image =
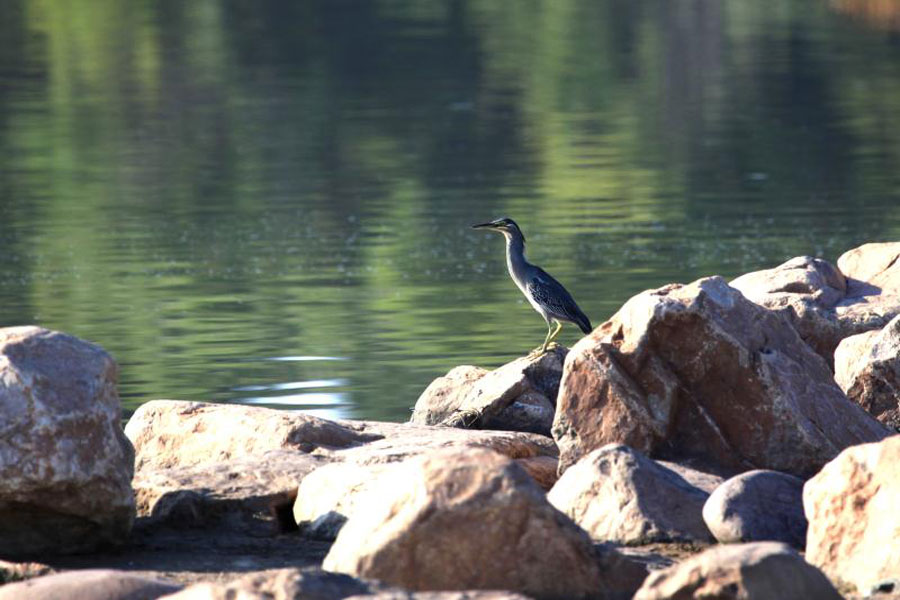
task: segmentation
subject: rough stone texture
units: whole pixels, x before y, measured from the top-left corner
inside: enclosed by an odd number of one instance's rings
[[[806,560],[822,569],[832,580],[856,587],[861,594],[867,594],[887,582],[887,588],[899,588],[896,584],[900,577],[900,512],[897,508],[897,500],[900,496],[900,436],[895,435],[881,442],[848,448],[805,484],[803,492],[803,505],[809,524],[806,547]]]
[[[842,326],[834,310],[835,305],[845,298],[847,286],[844,276],[835,266],[824,260],[807,256],[800,256],[792,259],[774,268],[748,273],[731,281],[730,285],[740,291],[751,301],[779,313],[789,321],[808,344],[830,364],[834,349],[841,338],[849,334]]]
[[[366,508],[355,513],[340,532],[323,564],[323,569],[379,579],[411,590],[442,590],[491,589],[509,590],[540,598],[627,598],[636,589],[645,571],[611,549],[605,557],[598,557],[586,533],[546,502],[544,493],[522,469],[509,459],[490,451],[466,449],[430,453],[412,460],[382,477],[360,504]]]
[[[359,502],[379,481],[389,470],[398,468],[398,464],[359,465],[354,463],[333,463],[319,468],[303,478],[299,486],[293,508],[293,518],[303,534],[316,539],[334,540],[346,521],[362,508]]]
[[[692,485],[677,473],[623,445],[611,444],[595,450],[583,458],[565,472],[548,495],[549,502],[570,517],[596,540],[635,545],[659,542],[709,542],[714,541],[701,516],[708,493]]]
[[[121,571],[99,569],[72,571],[47,575],[24,581],[0,586],[0,600],[153,600],[174,593],[182,587],[173,583],[141,577]]]
[[[125,427],[125,433],[134,445],[136,453],[135,467],[138,471],[148,468],[163,469],[218,464],[234,459],[260,455],[268,451],[286,449],[310,452],[319,449],[345,448],[375,439],[381,436],[358,432],[334,422],[308,415],[257,407],[163,400],[146,402],[137,409]]]
[[[709,529],[718,541],[724,543],[763,541],[780,541],[799,549],[805,548],[807,521],[803,511],[802,497],[804,481],[791,475],[774,471],[755,470],[743,473],[728,480],[716,489],[703,507],[703,518]]]
[[[806,563],[801,556],[784,544],[773,542],[759,542],[746,544],[717,546],[666,569],[650,573],[633,600],[710,600],[839,600],[842,598],[824,575],[814,567]]]
[[[502,591],[474,591],[452,592],[414,592],[396,591],[394,592],[384,592],[372,595],[354,596],[347,600],[381,600],[530,600],[527,596],[515,593]]]
[[[152,518],[157,524],[181,527],[221,527],[231,530],[272,534],[294,529],[294,523],[290,513],[297,491],[297,483],[316,468],[324,464],[324,460],[295,450],[274,450],[258,456],[235,459],[220,464],[166,469],[145,469],[138,472],[133,483],[135,491],[139,516]]]
[[[775,268],[745,274],[732,281],[731,285],[739,290],[750,300],[783,315],[797,330],[803,339],[832,366],[834,351],[840,341],[849,336],[882,327],[900,313],[900,264],[896,261],[900,253],[900,243],[865,244],[847,252],[839,258],[836,267],[824,260],[806,256],[794,258]]]
[[[125,539],[132,525],[135,509],[130,484],[133,472],[133,449],[121,431],[121,414],[117,389],[117,366],[111,357],[100,347],[68,335],[36,327],[0,328],[0,557],[15,558],[38,554],[88,551],[106,543],[118,543]]]
[[[0,560],[0,585],[6,583],[28,579],[52,573],[53,569],[46,564],[34,562],[16,562]]]
[[[900,316],[893,318],[881,331],[872,331],[845,338],[839,345],[835,353],[835,380],[852,401],[857,403],[883,423],[896,430],[900,429]]]
[[[202,583],[190,586],[177,593],[165,596],[165,600],[338,600],[354,596],[363,595],[367,597],[381,591],[391,591],[388,587],[376,582],[367,582],[342,574],[325,572],[318,569],[302,569],[286,568],[253,573],[227,583]]]
[[[365,465],[371,465],[398,462],[435,450],[453,448],[486,448],[522,462],[522,466],[530,471],[530,459],[537,457],[558,457],[558,450],[553,440],[543,435],[521,432],[471,430],[434,426],[365,421],[341,421],[340,424],[354,431],[379,438],[365,444],[328,453],[333,459]]]
[[[468,428],[525,431],[549,435],[562,368],[567,349],[561,346],[555,346],[546,354],[523,357],[491,371],[472,366],[457,366],[445,376],[435,379],[417,400],[410,422],[415,424],[434,425],[440,424]]]
[[[553,431],[560,450],[560,468],[564,470],[589,451],[609,443],[623,443],[655,458],[698,461],[708,468],[737,471],[764,467],[803,476],[810,475],[847,446],[881,439],[890,432],[854,403],[850,402],[834,382],[828,366],[778,314],[754,304],[717,276],[685,285],[674,284],[634,296],[613,317],[575,345],[566,359]]]

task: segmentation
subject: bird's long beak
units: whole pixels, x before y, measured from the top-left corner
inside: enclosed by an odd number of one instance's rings
[[[496,227],[494,223],[490,222],[486,222],[488,223],[475,224],[471,226],[473,229],[486,228],[491,228],[491,229]]]

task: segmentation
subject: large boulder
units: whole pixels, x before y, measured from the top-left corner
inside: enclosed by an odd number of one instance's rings
[[[409,461],[381,477],[361,503],[366,510],[357,511],[343,527],[323,564],[324,569],[380,580],[412,590],[500,589],[523,593],[538,598],[629,598],[646,572],[610,548],[599,557],[586,533],[548,503],[543,492],[521,468],[509,459],[491,451],[466,449],[433,452]]]
[[[153,600],[177,592],[183,586],[170,582],[144,577],[121,571],[101,569],[71,571],[46,575],[20,582],[0,586],[0,600]]]
[[[804,485],[803,504],[809,523],[806,547],[806,559],[824,571],[834,581],[856,587],[860,594],[867,595],[875,590],[896,588],[900,575],[900,513],[897,509],[897,500],[900,496],[900,436],[895,435],[879,443],[866,444],[846,449]]]
[[[893,318],[882,330],[871,331],[846,338],[840,343],[835,352],[835,380],[852,401],[857,403],[883,423],[896,430],[900,428],[900,316]]]
[[[877,243],[864,245],[844,253],[838,260],[836,267],[827,261],[807,256],[796,257],[776,267],[743,275],[733,280],[731,285],[742,292],[750,300],[782,315],[793,325],[803,339],[832,366],[834,349],[846,337],[882,327],[900,312],[900,262],[896,262],[900,252],[900,243]]]
[[[567,349],[561,346],[553,346],[549,352],[522,357],[491,371],[467,365],[454,368],[445,376],[435,379],[418,398],[410,422],[425,425],[448,425],[456,427],[525,431],[550,435],[557,392]]]
[[[753,303],[717,276],[682,285],[673,284],[632,297],[613,317],[573,347],[566,359],[553,430],[560,452],[560,468],[564,470],[590,451],[609,443],[623,443],[655,458],[695,461],[708,468],[737,471],[763,467],[808,477],[845,447],[886,437],[888,430],[847,398],[834,382],[829,366],[799,336],[783,317]]]
[[[712,493],[703,508],[703,518],[712,533],[719,542],[726,543],[764,541],[781,541],[801,550],[805,546],[807,522],[803,509],[802,497],[804,481],[794,476],[774,471],[754,470],[736,476],[726,481]]]
[[[636,594],[633,600],[706,600],[841,600],[841,596],[822,573],[804,561],[802,557],[786,545],[775,542],[755,542],[757,543],[716,546],[670,567],[650,574]]]
[[[134,452],[121,427],[121,410],[117,390],[117,365],[101,347],[64,334],[36,327],[0,328],[0,557],[15,558],[30,555],[90,551],[103,544],[123,542],[129,534],[136,510],[130,484],[133,473]]]
[[[713,538],[703,521],[702,508],[709,494],[690,483],[678,473],[626,446],[611,444],[593,451],[565,471],[548,495],[549,502],[570,517],[596,540],[636,545],[658,542],[712,542]]]

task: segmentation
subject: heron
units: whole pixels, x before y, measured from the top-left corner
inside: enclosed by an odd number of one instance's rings
[[[590,321],[563,285],[541,268],[528,262],[525,256],[525,237],[516,222],[509,218],[504,217],[485,223],[471,225],[475,229],[485,229],[503,234],[506,240],[506,251],[507,265],[510,276],[535,310],[542,315],[548,326],[548,333],[540,349],[539,354],[546,353],[548,346],[556,337],[562,329],[562,322],[569,322],[578,326],[585,335],[593,330]]]

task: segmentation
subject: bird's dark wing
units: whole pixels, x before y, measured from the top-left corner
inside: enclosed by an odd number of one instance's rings
[[[569,292],[554,278],[539,267],[535,267],[535,273],[526,284],[527,291],[552,317],[574,323],[587,335],[592,329],[589,319],[579,308]]]

